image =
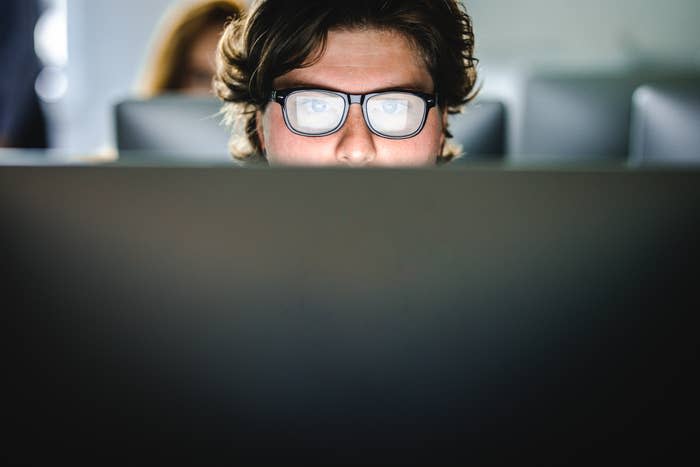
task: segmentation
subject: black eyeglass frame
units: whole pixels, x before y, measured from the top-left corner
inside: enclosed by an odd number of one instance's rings
[[[394,140],[409,139],[419,134],[423,129],[427,120],[428,114],[431,108],[436,106],[438,102],[438,93],[430,94],[411,90],[399,89],[395,89],[363,94],[353,94],[312,87],[297,87],[287,89],[273,90],[270,95],[270,101],[279,103],[282,108],[282,112],[285,124],[292,133],[302,136],[311,137],[321,137],[330,135],[340,130],[346,122],[349,112],[351,104],[360,104],[362,108],[363,119],[372,133],[380,137]],[[290,94],[301,91],[318,91],[342,97],[345,103],[343,115],[338,125],[330,131],[320,134],[309,134],[297,131],[293,128],[288,119],[286,107],[286,99]],[[383,134],[374,128],[367,117],[367,101],[371,98],[375,96],[389,93],[406,93],[414,95],[424,100],[426,104],[420,125],[416,131],[406,136],[391,136]]]

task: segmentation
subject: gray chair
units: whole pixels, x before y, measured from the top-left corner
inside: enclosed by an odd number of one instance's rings
[[[629,153],[629,132],[631,116],[632,96],[636,88],[647,83],[682,82],[692,78],[693,72],[680,72],[661,75],[649,73],[630,73],[624,74],[571,75],[561,74],[544,74],[532,76],[526,83],[525,98],[521,132],[514,149],[513,159],[517,161],[588,162],[600,162],[604,161],[625,162]]]
[[[682,85],[645,85],[636,90],[633,97],[632,122],[630,145],[630,163],[638,166],[649,165],[700,165],[700,81],[694,84]]]
[[[505,152],[506,128],[506,111],[503,103],[492,100],[478,100],[467,105],[462,113],[449,116],[449,129],[453,136],[453,141],[461,145],[464,156],[458,160],[462,161],[479,160],[495,160],[501,158]]]
[[[218,163],[232,163],[232,158],[228,151],[229,129],[221,124],[222,117],[219,113],[222,103],[214,98],[171,95],[146,100],[134,99],[123,100],[114,107],[115,116],[117,148],[120,154],[120,160],[131,160]]]

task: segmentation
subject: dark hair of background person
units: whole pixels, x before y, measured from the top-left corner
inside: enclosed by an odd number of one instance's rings
[[[35,90],[35,82],[41,67],[34,48],[34,30],[40,14],[38,0],[3,0],[0,15],[0,147],[31,148],[44,148],[48,147],[46,121]]]
[[[189,0],[179,3],[166,14],[157,30],[152,52],[146,63],[138,93],[143,97],[147,98],[170,92],[178,92],[186,90],[188,78],[192,76],[194,81],[206,80],[207,89],[211,89],[211,81],[213,77],[215,46],[211,52],[212,71],[193,69],[189,60],[192,49],[198,39],[208,32],[213,30],[222,33],[227,22],[238,18],[244,9],[243,1],[239,0]]]
[[[244,137],[233,136],[230,147],[232,155],[241,162],[265,162],[257,130],[256,112],[264,109],[268,102],[274,79],[294,69],[311,65],[323,55],[329,30],[373,28],[398,32],[404,35],[413,43],[425,62],[439,96],[439,106],[455,114],[476,95],[477,60],[474,56],[474,35],[471,19],[461,2],[454,0],[361,0],[350,2],[291,0],[262,0],[255,3],[248,15],[228,26],[219,44],[217,56],[217,71],[214,83],[216,94],[225,102],[223,111],[227,124],[242,126]],[[446,144],[444,153],[438,157],[438,163],[449,161],[458,154],[454,147]],[[445,136],[452,137],[446,127]]]

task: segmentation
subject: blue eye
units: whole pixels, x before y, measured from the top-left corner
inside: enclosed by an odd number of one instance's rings
[[[318,100],[314,100],[312,103],[312,109],[316,112],[322,112],[327,111],[328,107],[327,103]]]
[[[382,110],[386,113],[395,113],[398,107],[396,103],[394,102],[384,102],[382,106]]]
[[[306,110],[306,111],[316,113],[322,113],[328,111],[329,109],[328,103],[318,99],[311,99],[304,101],[302,104]]]
[[[381,103],[381,109],[383,113],[392,115],[406,110],[407,106],[405,102],[401,102],[397,100],[387,100]]]

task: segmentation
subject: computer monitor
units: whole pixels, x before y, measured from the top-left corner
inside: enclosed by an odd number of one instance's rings
[[[700,83],[690,84],[645,85],[639,88],[633,96],[633,104],[630,161],[636,165],[700,165]]]
[[[624,160],[628,152],[629,123],[632,92],[639,83],[627,76],[599,74],[595,75],[543,73],[528,78],[525,89],[525,97],[521,132],[513,158],[521,162],[534,162],[545,161],[560,162]]]
[[[449,130],[453,136],[453,141],[461,145],[463,154],[461,159],[465,161],[482,160],[486,159],[499,160],[505,155],[506,129],[506,113],[504,104],[500,101],[484,99],[467,104],[461,113],[449,116]]]
[[[208,163],[232,163],[233,159],[228,150],[231,130],[222,123],[223,117],[220,113],[223,104],[215,98],[178,95],[166,95],[150,99],[129,99],[119,102],[114,109],[117,145],[122,161],[137,158],[134,162],[145,159],[152,161],[184,161]]]
[[[632,70],[624,73],[583,73],[539,72],[528,78],[526,82],[521,126],[512,157],[515,162],[587,163],[608,161],[617,162],[627,162],[629,151],[629,140],[633,92],[640,86],[646,84],[697,82],[700,77],[696,71],[675,71],[661,72]]]
[[[454,169],[361,171],[97,167],[32,168],[0,167],[3,339],[3,455],[14,464],[129,462],[258,465],[292,464],[337,465],[554,464],[605,459],[615,463],[692,461],[697,455],[698,384],[697,279],[700,275],[700,173],[675,171]]]

